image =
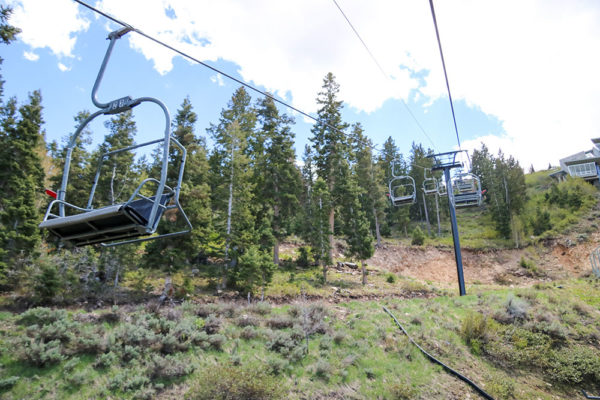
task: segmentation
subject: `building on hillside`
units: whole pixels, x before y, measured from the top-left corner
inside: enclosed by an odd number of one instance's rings
[[[564,158],[560,159],[560,169],[557,171],[550,174],[551,176],[559,181],[565,180],[568,175],[575,177],[580,177],[600,188],[600,138],[590,139],[595,146],[591,149],[586,151],[582,151]]]

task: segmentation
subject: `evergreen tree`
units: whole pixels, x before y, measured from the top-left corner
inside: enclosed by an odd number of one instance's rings
[[[224,246],[222,255],[229,264],[235,265],[238,256],[251,245],[258,244],[258,234],[256,230],[256,205],[254,197],[253,171],[250,166],[248,139],[253,133],[256,122],[256,113],[250,104],[251,98],[242,86],[234,94],[227,107],[221,111],[219,123],[215,125],[211,124],[208,131],[214,141],[215,145],[209,159],[211,190],[211,202],[213,210],[213,219],[215,230],[224,240]],[[224,270],[223,279],[227,276]]]
[[[323,282],[327,282],[327,273],[328,265],[333,261],[330,257],[330,243],[329,238],[331,233],[329,230],[329,212],[327,205],[330,201],[330,195],[325,181],[319,177],[315,181],[310,190],[308,215],[309,214],[311,223],[307,225],[307,229],[304,232],[304,240],[311,246],[315,260],[322,266],[323,272]]]
[[[386,188],[381,184],[382,178],[382,170],[374,166],[372,149],[373,147],[371,140],[364,135],[363,129],[360,123],[356,123],[352,127],[351,140],[355,162],[354,167],[354,171],[359,189],[359,197],[362,210],[369,220],[371,228],[377,239],[377,245],[381,246],[381,237],[380,226],[385,214],[385,210],[387,205],[385,196]]]
[[[20,117],[16,117],[16,99],[11,99],[3,109],[3,113],[1,121],[2,131],[0,142],[0,190],[3,195],[0,198],[0,267],[0,280],[4,285],[9,270],[18,268],[17,263],[22,262],[26,256],[35,255],[34,251],[40,240],[40,233],[37,227],[40,221],[40,217],[36,203],[41,196],[43,185],[44,174],[39,156],[36,150],[43,139],[41,128],[43,123],[42,116],[41,94],[36,91],[29,95],[29,102],[19,108]]]
[[[404,174],[408,173],[407,167],[402,155],[399,151],[391,136],[383,143],[383,149],[378,159],[377,165],[378,175],[381,177],[379,183],[389,192],[389,183],[393,177],[392,174],[392,167],[395,162],[399,164],[396,168],[397,173]],[[382,227],[382,231],[384,235],[390,235],[392,226],[397,225],[406,232],[409,221],[409,211],[408,207],[395,207],[389,199],[386,202],[384,223]]]
[[[12,8],[0,4],[0,43],[5,44],[9,44],[16,39],[16,35],[22,31],[20,29],[10,25],[8,21],[12,12]],[[0,74],[0,107],[3,103],[3,86],[4,82]],[[0,66],[3,61],[2,57],[0,57]]]
[[[343,185],[342,189],[345,195],[342,198],[341,211],[342,217],[345,222],[343,227],[344,235],[348,246],[346,253],[347,256],[360,260],[362,265],[362,285],[367,284],[365,260],[371,257],[374,253],[373,238],[370,231],[369,221],[362,207],[360,199],[361,189],[358,185],[354,176],[339,176]]]
[[[294,163],[295,159],[295,152],[293,146],[294,134],[291,130],[290,126],[294,121],[285,114],[281,116],[272,98],[266,97],[258,102],[257,109],[258,120],[261,125],[257,135],[263,138],[264,154],[259,160],[255,168],[256,194],[257,202],[270,209],[272,216],[269,229],[274,237],[273,260],[275,264],[279,264],[279,243],[290,233],[291,219],[298,207],[298,198],[301,187],[301,179],[300,174]]]
[[[329,214],[329,259],[333,259],[333,237],[335,230],[335,214],[336,204],[340,204],[341,194],[339,187],[341,183],[337,177],[345,174],[344,168],[348,168],[347,160],[349,150],[344,130],[349,126],[342,121],[341,112],[344,103],[337,99],[340,87],[332,73],[328,73],[323,81],[322,91],[318,93],[317,104],[321,107],[318,111],[317,121],[311,129],[313,135],[310,139],[313,144],[314,152],[314,159],[317,175],[326,182],[330,198],[330,204],[323,204]]]
[[[426,216],[425,213],[425,207],[428,207],[428,211],[434,208],[433,203],[433,199],[428,198],[423,196],[422,188],[425,177],[425,169],[429,169],[433,164],[433,160],[427,156],[433,153],[430,149],[426,150],[423,148],[422,144],[413,143],[411,147],[409,175],[414,179],[416,192],[416,203],[410,207],[411,218],[414,220],[419,220],[424,221]]]
[[[91,186],[89,176],[92,166],[90,165],[91,155],[84,146],[90,145],[92,141],[90,128],[86,127],[80,134],[76,140],[71,156],[69,176],[65,200],[79,207],[86,207],[90,192]],[[63,176],[63,172],[68,145],[71,139],[71,135],[64,138],[65,146],[59,150],[56,142],[51,143],[51,154],[53,158],[53,162],[56,173],[50,177],[50,184],[53,190],[58,191],[61,186]],[[74,118],[76,123],[75,129],[89,116],[89,112],[85,111],[80,111]],[[67,214],[73,211],[69,206],[64,210]]]
[[[214,252],[215,238],[212,229],[212,223],[210,203],[210,188],[208,184],[208,164],[206,148],[203,139],[195,136],[194,128],[197,118],[189,98],[185,98],[172,123],[172,135],[187,149],[187,158],[180,193],[180,202],[193,227],[192,231],[189,235],[172,237],[150,242],[147,246],[145,257],[149,265],[165,267],[170,271],[193,265],[197,261],[202,260]],[[158,233],[163,234],[181,231],[186,228],[183,216],[174,209],[168,211],[158,227]],[[177,182],[182,155],[178,148],[172,146],[167,177],[167,182],[170,187],[174,187]],[[151,176],[157,176],[162,166],[161,159],[156,159]]]
[[[124,151],[104,158],[94,197],[94,208],[126,202],[139,184],[139,172],[134,163],[135,154],[131,151]],[[104,123],[109,132],[102,143],[92,156],[91,168],[88,172],[88,176],[94,176],[100,159],[105,153],[134,145],[134,139],[137,129],[131,110],[119,114]]]

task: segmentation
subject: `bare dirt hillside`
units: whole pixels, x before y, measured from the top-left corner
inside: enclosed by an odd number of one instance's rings
[[[484,251],[462,250],[465,279],[467,282],[488,284],[496,283],[520,286],[527,286],[536,282],[560,279],[590,273],[589,254],[600,244],[600,233],[593,233],[586,242],[579,243],[569,238],[547,242],[543,245],[519,249]],[[456,266],[453,249],[444,248],[407,246],[392,244],[385,244],[377,249],[374,256],[367,261],[369,265],[378,269],[393,272],[418,279],[441,283],[456,283]],[[522,267],[520,262],[522,258],[531,263],[527,269]]]

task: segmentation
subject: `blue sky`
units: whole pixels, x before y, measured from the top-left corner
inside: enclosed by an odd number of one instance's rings
[[[311,0],[197,1],[173,0],[103,0],[90,3],[125,21],[262,90],[267,90],[312,115],[318,109],[315,100],[326,71],[334,72],[341,86],[340,98],[345,101],[344,118],[347,123],[362,122],[367,134],[378,146],[391,135],[405,155],[414,141],[443,152],[457,147],[428,1],[346,0],[338,1],[387,74],[383,76],[332,2]],[[524,166],[545,167],[566,155],[591,147],[590,138],[600,136],[600,80],[597,75],[600,68],[600,4],[593,1],[463,1],[435,3],[455,105],[458,126],[464,148],[478,147],[481,141],[515,155]],[[107,32],[117,27],[68,0],[0,0],[16,9],[11,22],[23,29],[18,41],[2,49],[5,97],[16,95],[23,102],[29,91],[42,90],[47,140],[59,140],[74,130],[73,116],[82,109],[94,110],[89,94],[107,45]],[[196,133],[203,135],[239,85],[148,41],[132,32],[118,42],[98,97],[106,101],[127,95],[161,98],[173,114],[187,95],[199,116]],[[151,106],[136,109],[140,141],[160,136],[161,122]],[[310,122],[296,115],[297,152],[300,157],[310,135]],[[97,144],[106,132],[100,123],[92,126]],[[429,137],[425,136],[401,102],[405,101]]]

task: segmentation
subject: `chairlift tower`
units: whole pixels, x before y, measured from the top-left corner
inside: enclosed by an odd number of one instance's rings
[[[451,224],[457,269],[458,280],[460,296],[466,295],[463,271],[463,267],[459,236],[458,228],[456,218],[454,192],[450,175],[450,170],[454,168],[461,168],[463,167],[462,163],[456,160],[456,156],[464,151],[460,150],[458,151],[454,151],[436,154],[429,156],[433,161],[432,171],[443,170],[446,186],[446,190],[448,198],[448,203],[450,214]]]

